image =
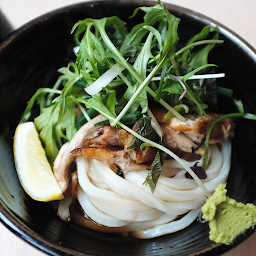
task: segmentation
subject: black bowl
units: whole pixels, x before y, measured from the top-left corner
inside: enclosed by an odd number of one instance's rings
[[[4,40],[4,39],[13,29],[12,25],[9,22],[6,17],[2,12],[0,9],[0,42]]]
[[[73,37],[70,33],[72,27],[75,22],[86,17],[97,18],[116,15],[127,21],[136,7],[144,5],[156,5],[154,1],[94,1],[75,5],[55,11],[32,21],[10,34],[0,46],[0,155],[0,217],[2,222],[12,231],[34,246],[52,255],[187,255],[216,255],[224,253],[242,242],[256,230],[251,229],[241,235],[229,246],[215,244],[208,239],[208,223],[203,224],[197,221],[187,228],[177,233],[149,240],[141,240],[133,238],[123,238],[113,235],[98,233],[73,224],[67,224],[59,219],[51,204],[34,201],[24,192],[19,183],[14,166],[12,149],[13,135],[27,102],[39,87],[52,86],[58,74],[56,70],[68,63],[74,45]],[[219,80],[219,85],[234,89],[234,96],[243,100],[247,111],[256,114],[256,99],[254,90],[256,83],[256,51],[240,38],[222,25],[206,17],[186,9],[166,4],[171,13],[181,18],[179,33],[181,42],[186,42],[188,38],[197,33],[206,25],[218,25],[225,43],[215,48],[210,57],[210,62],[218,65],[217,72],[226,72],[226,77]],[[250,202],[256,204],[256,174],[254,170],[256,165],[256,122],[251,121],[239,120],[236,127],[236,135],[233,141],[232,167],[228,181],[228,192],[231,197],[244,203]],[[233,105],[229,102],[220,100],[220,106],[223,111],[233,110]],[[132,25],[137,22],[139,18],[129,20]]]

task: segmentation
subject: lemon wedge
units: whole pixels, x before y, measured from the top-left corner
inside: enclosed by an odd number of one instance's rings
[[[34,124],[33,122],[26,122],[17,126],[14,137],[14,159],[17,172],[20,182],[22,186],[28,195],[35,200],[44,202],[63,199],[63,195],[61,190],[53,174],[52,169],[46,157],[45,152],[43,148]]]

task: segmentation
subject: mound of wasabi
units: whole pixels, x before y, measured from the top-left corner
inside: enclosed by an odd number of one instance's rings
[[[206,202],[202,208],[203,218],[204,219],[209,222],[210,231],[209,234],[209,239],[217,243],[220,243],[228,245],[232,243],[235,238],[246,230],[250,228],[255,226],[256,222],[256,206],[250,203],[245,204],[238,202],[231,198],[226,195],[227,192],[226,185],[220,184],[216,189],[214,193]]]

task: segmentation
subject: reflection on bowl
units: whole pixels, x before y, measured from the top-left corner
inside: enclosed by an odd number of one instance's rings
[[[70,58],[74,44],[73,37],[70,33],[72,27],[75,22],[86,17],[97,18],[116,15],[127,21],[136,7],[144,5],[155,5],[154,1],[96,1],[78,4],[52,12],[28,23],[8,36],[0,46],[0,133],[0,216],[3,223],[16,234],[35,246],[52,255],[191,255],[215,255],[224,253],[243,241],[255,231],[251,229],[237,238],[232,246],[216,245],[208,239],[208,225],[197,221],[184,230],[174,234],[148,240],[141,240],[134,238],[124,238],[111,234],[103,234],[72,224],[68,224],[60,220],[50,203],[43,203],[37,202],[28,197],[20,186],[14,166],[12,150],[12,140],[13,134],[27,103],[38,87],[50,86],[55,82],[58,68],[66,65]],[[225,40],[225,44],[215,48],[210,57],[210,62],[218,65],[218,72],[224,72],[227,76],[219,81],[220,86],[234,89],[234,95],[242,99],[248,112],[256,113],[256,102],[253,93],[256,80],[254,73],[256,66],[256,52],[240,38],[230,31],[216,22],[186,9],[167,4],[167,8],[176,16],[181,18],[179,33],[181,42],[185,42],[193,35],[197,33],[206,25],[220,25],[221,39]],[[228,181],[228,192],[230,196],[239,201],[256,203],[256,191],[254,187],[256,176],[254,169],[256,165],[256,133],[256,124],[250,121],[239,120],[236,127],[236,136],[233,142],[232,167]],[[222,102],[220,107],[226,111],[232,108],[227,102]],[[139,22],[137,17],[131,20],[132,24]]]

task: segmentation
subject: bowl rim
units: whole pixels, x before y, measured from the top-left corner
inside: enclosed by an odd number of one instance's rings
[[[61,255],[85,255],[63,247],[59,243],[59,245],[52,244],[48,241],[25,227],[18,221],[19,217],[12,212],[5,208],[4,204],[0,198],[0,219],[1,223],[19,238],[41,251],[50,255],[56,256]],[[231,29],[219,22],[203,14],[190,9],[167,2],[164,0],[161,2],[166,5],[167,9],[182,13],[196,20],[200,20],[204,23],[213,26],[218,26],[221,34],[222,34],[240,47],[256,64],[256,49],[243,38]],[[0,51],[13,40],[25,31],[29,29],[37,24],[49,19],[53,16],[57,15],[68,10],[79,8],[79,6],[89,5],[94,3],[108,1],[123,4],[127,3],[127,1],[119,0],[88,0],[90,1],[76,3],[64,6],[45,13],[29,21],[13,31],[8,35],[5,38],[0,44]],[[218,249],[218,253],[222,254],[229,251],[243,242],[253,234],[254,234],[255,230],[248,230],[247,236],[243,236],[232,245],[227,246],[223,245],[217,245],[214,250]],[[157,4],[157,1],[151,0],[129,0],[128,3],[143,3],[140,5],[152,5]],[[206,255],[207,250],[199,254],[201,255]]]
[[[213,26],[219,26],[221,34],[225,35],[227,38],[231,38],[233,42],[242,43],[243,48],[245,52],[250,53],[256,54],[256,48],[255,48],[241,36],[230,28],[214,19],[207,16],[199,12],[192,10],[188,8],[167,2],[167,0],[161,0],[162,3],[174,10],[183,13],[185,13],[192,17],[196,19],[201,20]],[[78,6],[82,6],[95,3],[96,2],[113,2],[126,3],[122,0],[90,0],[85,2],[80,2],[63,6],[47,12],[36,17],[17,28],[10,32],[0,44],[0,50],[10,41],[24,30],[28,29],[30,26],[34,26],[35,23],[41,22],[47,19],[51,16],[69,9],[77,8]],[[157,4],[157,0],[129,0],[129,3],[140,3]]]

